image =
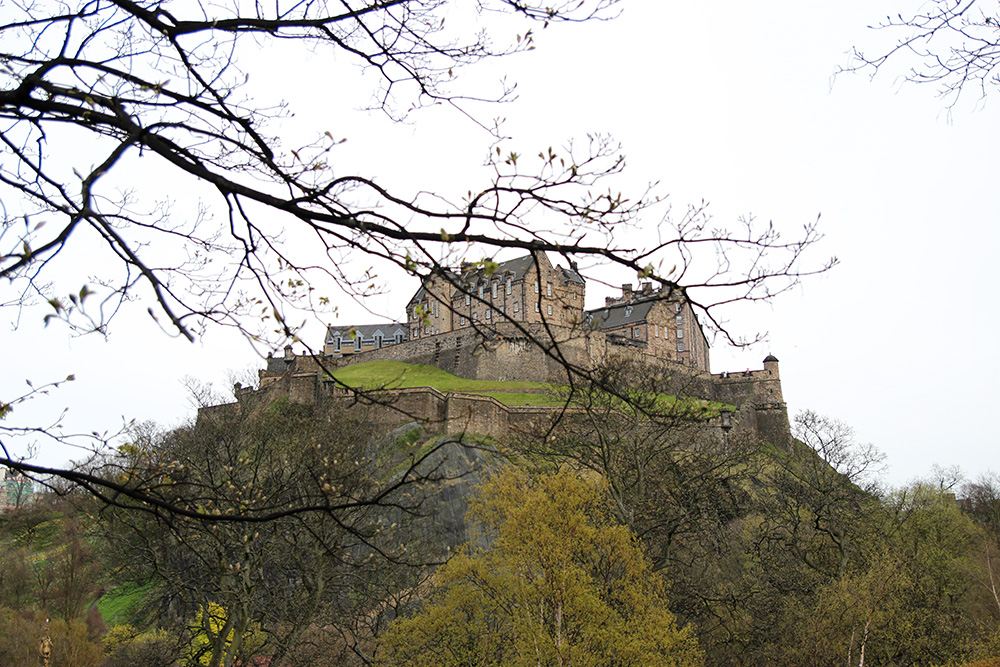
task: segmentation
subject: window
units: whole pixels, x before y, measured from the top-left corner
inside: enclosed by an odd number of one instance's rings
[[[482,299],[484,294],[484,289],[482,285],[481,284],[478,288],[478,296],[481,300]]]
[[[403,334],[401,331],[397,331],[395,335],[395,341],[397,344],[402,342],[403,340]]]
[[[536,301],[534,304],[534,310],[536,313],[540,312],[539,303]]]
[[[682,307],[680,302],[676,302],[675,305],[675,312],[680,312]]]
[[[360,334],[357,334],[354,340],[354,345],[355,351],[360,351],[362,347],[362,338]]]
[[[424,333],[427,334],[431,333],[430,332],[430,328],[429,325],[425,325],[424,329]]]
[[[336,336],[334,340],[335,349],[336,353],[341,351],[341,338],[338,334],[338,336]]]
[[[552,295],[552,285],[551,283],[547,283],[547,296],[551,297]]]
[[[538,281],[535,281],[534,284],[534,292],[537,294],[539,294],[539,285]]]
[[[514,302],[513,307],[513,311],[516,312],[514,313],[519,312],[519,304],[518,302]]]
[[[654,324],[654,337],[658,337],[658,324]]]
[[[677,344],[677,351],[680,352],[684,352],[684,345],[683,341],[678,341]]]
[[[512,293],[512,280],[509,276],[506,280],[506,294],[509,295]]]
[[[491,309],[487,309],[486,312],[486,319],[491,319],[492,310]]]
[[[551,316],[552,314],[552,305],[548,305],[547,308],[547,314]]]
[[[637,339],[640,338],[640,327],[637,326],[633,328],[633,337]]]
[[[466,324],[466,320],[465,316],[461,316],[460,319],[460,325],[464,325]]]
[[[677,315],[676,318],[676,325],[679,327],[683,325],[683,315]]]
[[[478,313],[474,312],[472,315],[472,321],[474,322],[478,321]]]
[[[491,287],[492,289],[492,298],[495,299],[497,298],[497,285],[499,285],[495,282],[493,282]]]
[[[626,318],[630,317],[631,314],[633,310],[633,306],[629,305],[625,307],[624,316]]]
[[[375,346],[377,349],[382,347],[383,342],[383,338],[382,334],[378,333],[374,335],[374,342]]]
[[[683,329],[678,329],[676,332],[676,337],[677,339],[681,339],[684,337],[684,333]]]
[[[471,303],[471,295],[468,293],[466,293],[465,296],[465,303],[466,305],[470,305]]]

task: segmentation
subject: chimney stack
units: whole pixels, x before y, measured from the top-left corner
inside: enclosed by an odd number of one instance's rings
[[[641,284],[641,292],[643,296],[651,296],[653,293],[653,286],[651,282],[646,282]]]
[[[633,294],[632,286],[629,282],[628,284],[622,284],[622,297],[623,301],[631,301]]]
[[[289,361],[293,360],[295,355],[294,355],[291,344],[284,346],[284,360]]]

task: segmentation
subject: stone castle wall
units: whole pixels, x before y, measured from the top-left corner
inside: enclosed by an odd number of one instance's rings
[[[567,382],[567,364],[584,372],[594,368],[602,359],[619,355],[644,361],[662,377],[664,393],[710,400],[733,406],[733,433],[753,433],[777,446],[788,447],[791,441],[790,426],[782,394],[777,360],[769,356],[761,370],[714,374],[644,354],[641,349],[609,345],[602,334],[572,328],[527,324],[522,331],[512,324],[477,329],[466,328],[340,358],[323,358],[325,371],[367,361],[388,360],[435,366],[461,377],[480,380],[513,380],[558,383]],[[369,410],[371,420],[391,428],[416,419],[427,422],[430,429],[445,433],[474,432],[498,437],[550,423],[553,413],[564,408],[504,405],[491,397],[458,393],[444,394],[432,388],[401,389],[374,395],[374,403],[336,385],[312,357],[288,355],[283,359],[269,359],[269,370],[262,373],[261,388],[301,403],[346,410]]]

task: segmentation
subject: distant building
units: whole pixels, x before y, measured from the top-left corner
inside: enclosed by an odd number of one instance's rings
[[[3,478],[0,482],[0,512],[7,512],[32,503],[34,499],[33,481],[18,471],[4,469]]]
[[[328,327],[324,347],[324,351],[327,356],[341,357],[402,343],[408,341],[407,325],[396,322],[390,323],[346,326],[336,327],[332,326]]]

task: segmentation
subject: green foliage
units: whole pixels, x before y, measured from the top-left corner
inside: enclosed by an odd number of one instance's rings
[[[673,616],[667,609],[663,583],[651,570],[634,536],[624,527],[615,525],[607,511],[603,485],[587,482],[568,472],[534,479],[514,469],[487,483],[469,513],[480,537],[438,571],[433,596],[416,615],[397,620],[383,639],[380,664],[404,667],[478,665],[530,666],[567,665],[699,665],[702,658],[689,628],[678,630]]]

